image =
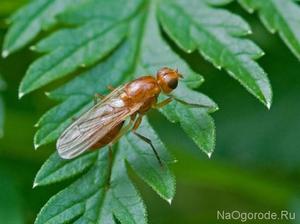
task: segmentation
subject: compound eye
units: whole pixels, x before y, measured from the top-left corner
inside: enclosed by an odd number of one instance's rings
[[[174,79],[169,80],[168,83],[168,87],[172,89],[175,89],[178,85],[178,79],[172,78]]]

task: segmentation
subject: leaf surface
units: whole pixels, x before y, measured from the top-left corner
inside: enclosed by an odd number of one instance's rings
[[[175,191],[175,182],[174,177],[167,167],[168,163],[173,162],[173,157],[169,155],[166,149],[145,118],[139,130],[140,134],[147,134],[157,149],[159,154],[164,162],[164,168],[160,166],[149,146],[132,134],[124,137],[114,152],[115,153],[109,185],[107,180],[110,160],[107,147],[95,152],[84,155],[72,161],[66,161],[59,159],[56,153],[51,156],[47,162],[43,165],[36,178],[36,186],[48,184],[61,181],[71,176],[81,173],[89,167],[88,172],[67,188],[51,198],[41,211],[37,218],[36,223],[55,223],[72,222],[79,223],[87,221],[94,223],[114,223],[113,216],[115,216],[123,223],[146,223],[146,213],[144,205],[138,193],[131,182],[127,174],[126,161],[140,177],[165,199],[169,201],[173,198]]]
[[[268,0],[264,1],[256,0],[239,0],[239,2],[247,11],[252,12],[257,11],[262,22],[271,33],[278,32],[281,38],[290,49],[297,58],[300,59],[300,8],[298,4],[293,0]]]
[[[175,42],[181,48],[188,53],[198,50],[204,58],[211,62],[215,66],[220,69],[223,68],[234,78],[240,82],[245,88],[269,108],[272,100],[272,93],[269,81],[265,72],[254,60],[264,55],[260,48],[251,41],[242,37],[252,32],[249,26],[242,18],[223,9],[213,7],[210,5],[217,2],[211,1],[206,1],[191,0],[188,5],[185,0],[167,0],[161,2],[159,10],[159,18],[165,31]]]
[[[41,52],[52,52],[37,60],[30,66],[25,76],[20,85],[19,94],[20,97],[29,92],[41,87],[74,71],[81,66],[82,67],[90,66],[110,53],[122,40],[126,33],[126,26],[123,24],[112,24],[109,22],[106,24],[98,22],[91,22],[77,29],[62,30],[55,33],[46,39],[37,44],[36,49]]]
[[[71,161],[64,160],[60,158],[56,151],[49,158],[43,165],[40,169],[35,178],[33,186],[39,186],[46,185],[62,181],[76,175],[81,173],[90,167],[94,162],[97,155],[94,153],[89,153],[82,156]]]
[[[63,102],[50,110],[41,118],[37,125],[39,129],[35,137],[35,145],[39,146],[54,141],[64,129],[73,119],[91,106],[93,96],[96,92],[107,95],[107,85],[117,86],[140,75],[153,73],[162,66],[178,67],[185,76],[183,87],[188,91],[190,87],[197,87],[203,82],[203,78],[191,70],[182,59],[172,51],[161,37],[154,14],[154,8],[149,16],[143,8],[136,17],[129,23],[128,35],[132,38],[126,38],[116,50],[105,60],[59,88],[49,93],[49,97]],[[175,179],[172,173],[168,168],[168,164],[173,162],[174,158],[168,153],[162,142],[145,118],[138,131],[152,141],[161,158],[164,162],[164,168],[160,167],[149,145],[132,134],[124,136],[115,150],[118,163],[128,164],[136,174],[157,192],[161,197],[169,202],[173,199],[175,192]],[[143,205],[135,189],[132,188],[130,181],[126,178],[126,181],[118,181],[116,187],[126,195],[132,194],[132,201],[138,201],[135,209],[142,221],[137,222],[135,217],[127,211],[129,205],[114,199],[120,193],[114,189],[107,191],[97,190],[94,202],[102,201],[94,211],[98,224],[103,219],[108,223],[113,222],[113,215],[122,223],[145,223],[146,213]],[[85,178],[97,163],[97,161],[92,164],[93,157],[85,159],[84,155],[73,162],[62,162],[55,153],[43,166],[36,177],[36,185],[44,185],[63,180],[70,176],[77,175],[84,171],[88,170],[78,181],[63,191],[68,196],[68,189],[76,188],[84,184],[81,178]],[[48,219],[54,222],[61,222],[75,219],[79,222],[86,220],[86,215],[81,208],[85,206],[87,200],[84,196],[80,199],[80,203],[76,201],[61,208],[60,214],[54,214],[50,212],[56,204],[60,202],[62,196],[59,194],[50,199],[38,217],[37,223],[43,223]],[[44,45],[40,43],[39,51],[47,52],[51,48],[51,44]],[[128,175],[123,171],[115,175],[113,168],[112,176],[117,175],[122,179]],[[203,99],[198,101],[210,104],[212,100],[200,94]],[[100,176],[105,177],[104,169]],[[152,48],[153,42],[158,47]],[[106,149],[100,149],[100,154]],[[82,88],[83,85],[90,88]],[[66,169],[70,171],[65,174]],[[116,210],[112,209],[116,205]]]
[[[130,181],[126,171],[125,164],[117,155],[116,161],[120,162],[113,162],[111,181],[111,186],[108,188],[106,181],[108,177],[108,155],[107,150],[103,149],[102,151],[96,153],[98,158],[87,174],[81,177],[67,188],[51,198],[41,211],[37,218],[35,223],[64,223],[68,222],[75,223],[115,223],[113,218],[114,214],[122,223],[146,223],[145,216],[145,209],[143,203],[136,190]]]
[[[44,29],[48,29],[54,25],[56,21],[55,16],[66,9],[72,4],[77,4],[78,0],[36,0],[18,10],[10,19],[10,21],[12,24],[5,38],[4,43],[2,54],[3,57],[6,57],[10,54],[23,47],[35,38],[37,34],[41,32]]]

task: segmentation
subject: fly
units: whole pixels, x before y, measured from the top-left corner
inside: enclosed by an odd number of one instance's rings
[[[158,109],[170,103],[174,98],[170,96],[161,102],[156,102],[160,93],[169,94],[177,87],[179,79],[183,77],[178,71],[166,67],[161,69],[157,72],[156,77],[150,76],[143,76],[112,90],[112,92],[106,96],[95,94],[95,105],[89,110],[82,115],[75,121],[62,133],[57,142],[57,149],[60,156],[64,159],[72,159],[80,155],[90,149],[96,149],[101,148],[107,145],[111,146],[116,142],[126,133],[130,131],[150,146],[161,167],[162,162],[157,152],[150,139],[137,132],[137,130],[142,121],[143,116],[152,108]],[[129,123],[124,126],[124,123],[127,118],[130,118]]]

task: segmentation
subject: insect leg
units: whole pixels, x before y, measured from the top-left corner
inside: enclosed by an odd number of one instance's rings
[[[96,93],[94,96],[94,104],[96,104],[101,100],[104,98],[105,98],[105,96],[99,93]]]
[[[134,121],[136,117],[137,113],[135,113],[130,116],[130,117],[132,121]]]
[[[196,104],[187,102],[183,100],[177,98],[173,96],[170,98],[172,98],[177,101],[181,103],[192,107],[203,108],[208,108],[208,109],[211,107],[203,104]]]
[[[133,131],[134,134],[142,140],[148,144],[149,144],[153,151],[157,160],[158,160],[160,166],[163,167],[163,165],[158,153],[153,145],[151,140],[148,138],[140,134],[135,131]]]
[[[137,130],[140,125],[142,121],[142,115],[139,115],[134,124],[132,130],[133,131]]]
[[[153,105],[152,107],[156,109],[162,108],[163,107],[171,102],[172,102],[173,98],[171,97],[168,98],[160,102]]]
[[[137,128],[140,126],[142,119],[142,115],[139,115],[135,122],[133,127],[132,130],[133,133],[142,140],[148,144],[149,144],[155,155],[161,167],[162,166],[163,166],[162,162],[159,156],[159,155],[156,150],[152,143],[152,141],[148,138],[136,132]]]
[[[134,120],[131,118],[128,124],[124,127],[123,127],[116,137],[115,137],[111,143],[111,144],[115,144],[120,138],[130,130],[133,124]]]

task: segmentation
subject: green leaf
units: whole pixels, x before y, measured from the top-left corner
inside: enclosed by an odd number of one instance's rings
[[[300,8],[298,4],[293,0],[269,0],[265,1],[257,0],[238,0],[241,5],[248,11],[251,12],[258,11],[259,17],[268,30],[272,33],[278,32],[280,36],[285,43],[299,60],[300,58]]]
[[[173,158],[168,154],[162,143],[152,129],[145,118],[139,130],[139,132],[148,136],[152,141],[158,152],[165,163],[163,168],[160,166],[149,146],[131,134],[123,138],[115,152],[115,156],[112,168],[110,184],[108,187],[107,183],[109,162],[107,147],[91,154],[84,155],[73,161],[62,161],[54,154],[49,161],[45,163],[37,175],[36,180],[43,180],[43,184],[47,184],[65,179],[67,175],[71,176],[81,172],[90,166],[88,172],[67,188],[51,198],[41,211],[36,220],[36,223],[61,223],[73,221],[78,223],[82,222],[101,223],[113,223],[113,215],[123,223],[146,223],[146,213],[144,205],[141,198],[129,179],[127,173],[125,165],[125,160],[130,165],[139,176],[164,198],[170,202],[174,195],[175,191],[175,183],[174,178],[167,167],[167,163],[172,162]],[[68,170],[69,174],[64,173]]]
[[[202,1],[192,0],[187,5],[185,0],[167,0],[161,2],[158,15],[164,29],[167,33],[175,42],[179,46],[188,53],[198,50],[202,55],[206,59],[212,63],[218,68],[224,68],[231,76],[239,81],[245,88],[262,102],[269,108],[272,100],[272,93],[270,84],[266,74],[263,70],[254,60],[262,56],[263,53],[253,42],[241,37],[251,32],[249,25],[242,19],[238,16],[231,13],[226,10],[212,7],[209,3],[213,3],[216,1],[207,1],[208,3]]]
[[[107,55],[121,42],[126,33],[126,26],[123,24],[112,24],[109,22],[105,24],[102,22],[94,21],[74,30],[71,29],[59,31],[46,39],[40,42],[36,47],[37,50],[43,52],[52,52],[39,59],[30,66],[24,78],[21,83],[19,91],[19,97],[20,97],[29,92],[41,87],[74,71],[79,67],[85,67],[93,64]]]
[[[67,126],[71,124],[72,120],[81,114],[86,110],[88,106],[92,106],[89,104],[90,98],[82,95],[72,96],[67,100],[63,102],[63,104],[57,106],[48,111],[39,121],[36,126],[42,127],[37,131],[34,137],[34,145],[36,149],[41,145],[43,145],[51,142],[57,138]]]
[[[203,77],[191,69],[172,48],[161,33],[158,15],[164,28],[172,17],[161,18],[163,7],[171,2],[162,2],[158,11],[158,2],[140,0],[128,1],[78,0],[73,4],[55,12],[55,16],[49,17],[49,21],[34,21],[39,24],[49,22],[49,28],[55,24],[57,28],[33,46],[33,50],[44,54],[30,66],[20,86],[20,96],[30,92],[73,73],[77,73],[68,82],[46,94],[53,99],[61,102],[43,115],[37,124],[38,130],[33,141],[36,147],[54,142],[68,125],[85,111],[92,106],[94,93],[108,94],[107,85],[119,86],[142,75],[153,74],[162,67],[178,68],[184,77],[177,89],[172,93],[177,99],[159,111],[172,122],[177,122],[200,149],[210,156],[213,151],[215,142],[215,126],[210,114],[219,108],[210,98],[199,92],[191,89],[199,88],[204,81]],[[139,194],[127,174],[128,167],[161,197],[170,203],[175,196],[175,178],[169,168],[169,164],[174,162],[174,158],[168,152],[163,142],[149,123],[146,116],[137,132],[150,139],[157,151],[164,165],[160,166],[150,146],[132,133],[128,133],[121,138],[119,144],[114,146],[112,168],[111,174],[109,170],[108,148],[85,154],[71,161],[61,160],[55,152],[41,168],[35,179],[34,186],[47,185],[73,177],[75,181],[49,200],[37,216],[36,223],[113,223],[117,221],[123,223],[147,223],[147,217],[145,207]],[[228,23],[233,22],[232,26],[228,26],[223,30],[215,24],[208,24],[209,31],[217,36],[223,32],[228,35],[229,40],[237,41],[240,45],[234,49],[230,48],[226,42],[208,46],[220,53],[220,46],[228,48],[229,54],[235,60],[252,66],[254,64],[259,68],[252,59],[258,56],[261,52],[253,43],[237,36],[244,34],[249,30],[247,23],[224,10],[212,7],[227,4],[230,0],[207,0],[202,3],[214,16],[218,13],[228,15]],[[200,48],[198,40],[190,39],[182,26],[184,32],[175,34],[186,40],[178,42],[194,50]],[[238,66],[234,68],[232,62],[224,61],[224,68],[239,70]],[[25,9],[15,15],[16,21],[12,24],[19,24]],[[236,53],[250,46],[251,48],[239,55]],[[248,80],[252,84],[253,73]],[[60,27],[68,23],[68,28]],[[166,96],[161,96],[158,100],[163,100]],[[36,6],[38,0],[30,5]],[[178,5],[184,10],[186,6]],[[168,32],[172,39],[174,34]],[[78,69],[83,66],[84,72]],[[192,31],[198,35],[197,29]],[[258,79],[254,84],[261,83]],[[261,86],[257,85],[258,93]],[[32,38],[39,34],[35,32]]]
[[[84,0],[77,4],[74,4],[61,14],[58,15],[58,19],[60,22],[72,25],[85,24],[83,23],[89,22],[93,20],[110,21],[122,21],[133,15],[137,12],[139,8],[143,6],[144,0],[130,0],[132,1],[124,0],[115,1],[97,0]],[[126,7],[123,6],[126,5]]]
[[[117,157],[115,161],[120,161],[114,163],[112,168],[111,185],[108,189],[106,182],[108,175],[108,154],[106,149],[102,149],[98,154],[98,158],[88,173],[79,179],[67,188],[51,198],[38,215],[35,224],[50,223],[64,223],[68,222],[79,223],[114,223],[113,216],[114,215],[124,223],[146,223],[145,216],[145,209],[142,201],[133,185],[131,183],[127,174],[124,161]]]
[[[82,156],[71,161],[64,160],[60,158],[56,151],[49,158],[43,165],[37,174],[35,179],[34,182],[33,187],[51,184],[54,183],[59,182],[81,173],[90,167],[94,162],[96,158],[96,154],[94,153],[89,153]]]
[[[48,111],[40,120],[37,125],[40,127],[35,136],[35,143],[36,147],[55,141],[65,128],[72,122],[72,118],[75,118],[80,114],[92,105],[93,95],[97,92],[103,94],[108,92],[106,85],[113,85],[113,86],[122,81],[117,77],[122,75],[123,71],[126,67],[121,66],[128,66],[124,61],[123,65],[121,59],[128,57],[127,53],[131,53],[127,41],[108,59],[105,62],[98,65],[92,69],[77,77],[73,80],[65,85],[49,94],[50,97],[56,99],[63,99],[64,102]],[[107,76],[106,74],[115,74],[114,77]],[[82,88],[83,85],[89,88]],[[116,81],[112,81],[115,77]],[[115,63],[118,63],[115,68]]]
[[[7,34],[5,38],[4,43],[2,54],[3,57],[6,57],[10,54],[23,47],[31,41],[38,33],[44,29],[46,30],[50,28],[54,25],[56,21],[55,16],[59,13],[63,11],[71,5],[76,4],[78,0],[35,0],[21,9],[11,17],[12,25]]]
[[[176,107],[176,113],[180,118],[179,122],[183,129],[193,140],[197,144],[199,148],[203,150],[210,158],[213,152],[215,145],[215,127],[213,119],[206,113],[204,109],[198,109],[192,108],[188,110],[182,105],[178,104]]]
[[[150,186],[164,199],[171,203],[175,193],[175,180],[173,175],[167,167],[161,167],[156,159],[149,145],[145,144],[146,143],[133,134],[129,134],[120,141],[119,149],[121,148],[126,156],[129,163],[137,174]],[[173,157],[169,155],[165,147],[148,122],[146,118],[138,130],[138,133],[149,138],[157,149],[159,155],[161,159],[167,163],[172,163],[175,161]]]
[[[142,75],[152,72],[165,65],[175,66],[181,69],[185,76],[185,86],[197,87],[203,82],[203,78],[194,72],[177,56],[160,36],[157,23],[155,23],[154,14],[149,15],[151,19],[144,17],[147,15],[143,9],[139,14],[132,22],[128,31],[131,37],[126,40],[106,60],[72,80],[65,85],[49,93],[49,96],[54,99],[64,100],[64,102],[52,109],[43,116],[37,124],[40,128],[35,137],[35,145],[42,145],[54,141],[75,116],[91,106],[92,98],[95,92],[105,94],[108,92],[106,86],[110,84],[116,86],[127,80],[134,78],[138,74]],[[165,165],[161,168],[149,146],[134,135],[130,134],[122,138],[120,143],[116,150],[116,157],[123,155],[124,159],[137,175],[141,178],[157,192],[162,197],[170,203],[175,193],[175,180],[173,175],[167,167],[167,164],[175,160],[167,152],[162,142],[145,118],[138,132],[151,139]],[[76,203],[68,196],[68,201],[72,201],[61,209],[59,214],[52,213],[53,206],[56,206],[66,199],[61,199],[61,193],[49,201],[38,216],[37,223],[43,223],[51,219],[54,223],[58,223],[75,218],[82,220],[86,219],[82,209],[85,205],[87,199],[83,196],[79,203],[76,198]],[[115,191],[115,188],[103,193],[98,184],[98,186],[95,198],[95,203],[100,203],[97,209],[93,209],[91,212],[95,213],[97,217],[102,217],[101,210],[108,210],[103,219],[111,221],[113,215],[123,223],[134,223],[135,218],[126,213],[127,208],[115,202],[110,193]],[[76,161],[69,165],[70,162],[66,162],[62,168],[60,163],[51,158],[42,168],[36,179],[37,186],[59,181],[66,178],[70,174],[64,174],[63,170],[76,165]],[[65,197],[76,189],[84,187],[86,183],[80,180],[87,177],[97,162],[90,167],[90,159],[88,162],[69,169],[72,170],[70,175],[75,175],[88,168],[88,173],[83,175],[79,180],[69,187],[64,190]],[[135,191],[131,190],[130,183],[127,179],[125,182],[121,180],[122,185],[115,185],[127,195],[132,191],[134,196],[131,200],[141,200]],[[138,211],[145,221],[146,213],[143,206]],[[152,39],[153,35],[157,48],[151,50]],[[104,176],[107,170],[102,169],[98,175],[99,177]],[[127,175],[122,172],[119,175],[123,178]],[[115,211],[111,207],[113,203],[117,208]],[[101,199],[100,195],[105,195],[105,199]],[[157,60],[157,55],[161,55],[160,60]],[[116,160],[119,164],[123,160]],[[106,74],[114,74],[110,77]],[[83,85],[90,88],[82,88]],[[136,222],[137,223],[143,223],[144,221]],[[148,48],[148,52],[143,50]],[[204,98],[209,102],[209,98]],[[113,169],[112,176],[115,174]],[[58,171],[57,167],[61,167]]]
[[[61,87],[49,93],[50,97],[56,99],[65,99],[64,103],[52,109],[44,115],[37,125],[42,127],[38,131],[35,137],[35,144],[38,146],[54,141],[77,114],[81,114],[83,110],[90,106],[94,93],[106,94],[108,91],[106,87],[107,85],[117,86],[139,75],[149,74],[153,73],[166,64],[171,67],[178,67],[185,77],[184,80],[187,86],[196,87],[200,85],[203,81],[202,77],[194,72],[168,47],[163,39],[159,35],[158,27],[154,20],[148,20],[147,26],[144,24],[146,19],[143,11],[132,23],[128,32],[133,37],[124,42],[105,62],[98,65]],[[157,48],[151,48],[153,41],[156,43]],[[105,74],[114,74],[112,77]],[[83,86],[88,86],[88,88],[80,88]],[[158,59],[157,55],[162,55]],[[128,59],[125,62],[124,58]]]
[[[210,99],[206,96],[198,92],[190,90],[182,84],[178,86],[178,90],[175,95],[177,99],[181,100],[192,105],[188,106],[180,102],[175,101],[160,110],[171,122],[179,122],[185,132],[188,134],[201,150],[203,150],[210,158],[212,154],[215,146],[215,128],[214,121],[208,113],[216,111],[218,108],[216,104]]]

